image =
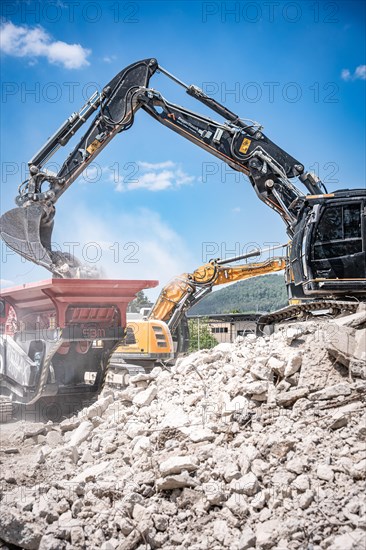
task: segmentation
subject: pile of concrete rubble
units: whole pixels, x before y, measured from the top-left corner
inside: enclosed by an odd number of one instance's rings
[[[239,338],[235,344],[221,344],[212,350],[199,351],[179,360],[171,370],[156,368],[149,374],[140,374],[130,379],[128,387],[120,391],[106,389],[99,400],[73,417],[64,419],[60,424],[19,422],[2,449],[0,534],[3,549],[12,544],[20,548],[49,550],[70,549],[130,550],[139,549],[205,550],[227,548],[231,550],[269,549],[284,550],[306,549],[359,550],[366,547],[366,416],[364,408],[366,393],[365,353],[366,311],[360,307],[359,313],[335,320],[314,319],[300,323],[279,325],[272,336]]]

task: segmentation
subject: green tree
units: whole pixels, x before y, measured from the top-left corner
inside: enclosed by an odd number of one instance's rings
[[[153,304],[150,301],[143,291],[139,291],[136,296],[136,297],[133,301],[129,303],[127,310],[130,313],[138,313],[142,307],[152,307]]]
[[[207,319],[200,319],[190,319],[188,320],[190,339],[189,352],[192,352],[204,349],[210,349],[214,347],[218,344],[218,341],[212,336],[210,327]]]

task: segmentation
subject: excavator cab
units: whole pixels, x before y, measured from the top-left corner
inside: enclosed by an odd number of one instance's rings
[[[158,320],[145,320],[127,321],[126,331],[125,335],[111,356],[109,363],[109,372],[107,376],[107,382],[113,385],[125,383],[125,376],[128,372],[128,376],[140,373],[147,373],[161,363],[167,364],[175,358],[173,339],[169,329],[165,322]]]
[[[299,222],[295,230],[294,238],[292,243],[290,260],[294,275],[295,291],[299,297],[329,293],[329,296],[336,295],[356,294],[362,296],[366,296],[366,190],[354,190],[350,191],[340,191],[321,196],[308,196],[299,217]]]

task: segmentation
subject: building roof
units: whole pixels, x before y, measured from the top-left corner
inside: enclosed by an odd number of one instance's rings
[[[257,321],[262,314],[263,313],[230,313],[226,314],[219,313],[217,314],[195,315],[187,315],[188,319],[206,319],[210,321],[224,321],[228,322],[241,321]]]

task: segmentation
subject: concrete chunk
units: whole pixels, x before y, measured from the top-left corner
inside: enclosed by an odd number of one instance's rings
[[[71,437],[67,445],[69,447],[78,447],[81,443],[87,439],[93,429],[93,424],[89,421],[83,421],[76,429],[71,436]]]
[[[257,477],[251,471],[245,475],[238,479],[233,479],[230,484],[230,488],[235,492],[246,495],[251,496],[255,494],[259,491],[259,485]]]
[[[90,478],[90,479],[98,477],[101,473],[105,472],[110,465],[111,465],[109,461],[104,461],[87,468],[69,481],[76,483],[80,482],[85,481]]]
[[[253,381],[255,382],[250,382],[246,384],[243,386],[243,390],[245,394],[259,394],[257,395],[267,392],[268,388],[268,382],[266,381]]]
[[[348,366],[351,359],[353,358],[356,346],[355,338],[356,334],[356,330],[347,326],[339,327],[336,324],[335,328],[331,326],[324,330],[324,340],[328,353],[343,365]]]
[[[153,400],[156,397],[157,393],[157,389],[156,385],[152,384],[147,388],[147,389],[140,392],[134,397],[132,403],[140,407],[148,406]]]
[[[241,531],[241,535],[239,541],[239,546],[240,550],[247,550],[251,548],[255,548],[256,542],[256,536],[255,534],[250,527],[246,527]]]
[[[1,537],[5,542],[27,550],[37,550],[39,546],[42,536],[39,526],[32,522],[32,515],[29,513],[22,513],[22,515],[15,514],[13,511],[3,507],[0,516],[0,527]]]
[[[284,361],[276,358],[277,357],[270,357],[267,364],[273,372],[281,376],[281,377],[284,376],[285,369],[285,365],[286,366]],[[258,393],[260,392],[255,392]]]
[[[337,410],[332,416],[330,426],[329,424],[330,429],[335,430],[344,427],[348,424],[348,414],[342,411]]]
[[[166,477],[157,479],[156,482],[156,487],[157,491],[170,490],[186,487],[196,487],[198,483],[194,479],[189,476],[188,472],[184,472],[179,475],[170,475]]]
[[[308,396],[308,399],[312,401],[332,399],[338,397],[351,395],[352,391],[348,383],[335,384],[337,385],[327,387],[322,390],[313,393]]]
[[[197,459],[193,456],[174,456],[169,458],[160,464],[159,468],[162,475],[164,477],[171,474],[176,474],[181,472],[185,470],[188,471],[195,471],[198,467],[198,463]]]
[[[270,549],[274,547],[282,531],[283,523],[279,520],[268,520],[261,523],[257,524],[256,531],[256,535],[257,547],[264,550]]]
[[[296,401],[300,399],[308,396],[309,392],[309,387],[302,387],[298,388],[277,394],[275,398],[276,402],[279,406],[289,406],[293,405]]]
[[[287,364],[285,368],[284,375],[286,378],[291,376],[300,370],[302,363],[302,353],[299,351],[297,351],[292,353],[288,359]]]
[[[326,464],[319,464],[317,470],[317,477],[322,480],[332,482],[334,478],[334,472],[332,468]]]
[[[340,327],[345,327],[356,328],[361,327],[366,324],[366,309],[360,307],[360,310],[353,314],[343,317],[334,320],[329,323],[334,324]],[[361,304],[361,306],[363,305],[365,304]]]

